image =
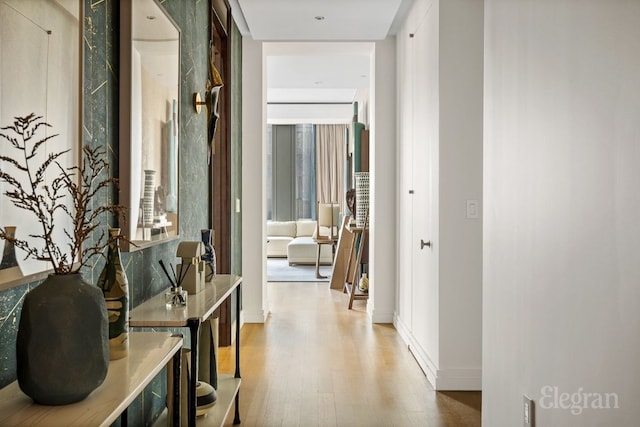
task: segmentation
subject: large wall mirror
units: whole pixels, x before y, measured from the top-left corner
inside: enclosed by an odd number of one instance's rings
[[[67,154],[60,158],[61,166],[68,167],[77,164],[80,144],[81,116],[82,18],[82,0],[0,0],[0,127],[12,126],[16,117],[25,117],[33,113],[51,126],[38,134],[38,139],[57,134],[38,149],[41,159],[35,159],[34,164],[38,164],[50,154],[70,150]],[[48,262],[26,259],[26,252],[0,239],[0,290],[43,278],[52,268]],[[38,241],[29,235],[38,231],[41,227],[36,215],[16,207],[4,194],[11,188],[0,180],[0,227],[35,246],[40,246]],[[72,225],[68,217],[61,215],[56,218],[55,240],[62,247],[68,240],[64,233],[65,228],[71,230]],[[0,138],[0,156],[16,159],[18,154],[6,138]],[[4,171],[18,179],[23,186],[27,185],[28,179],[9,164],[4,161],[1,166]],[[55,176],[47,176],[46,180],[51,183]],[[10,130],[5,129],[1,133],[10,134]]]
[[[178,237],[179,175],[179,131],[180,33],[178,27],[161,6],[155,0],[124,0],[120,2],[121,23],[120,57],[120,203],[127,207],[127,220],[121,226],[123,232],[135,245],[123,243],[122,250],[129,251],[140,249]]]

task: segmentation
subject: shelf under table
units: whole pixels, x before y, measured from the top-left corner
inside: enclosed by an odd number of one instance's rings
[[[216,404],[203,416],[197,418],[196,423],[197,426],[215,427],[222,427],[229,413],[234,402],[235,397],[239,390],[241,379],[235,378],[229,374],[218,374],[218,387]],[[167,426],[167,421],[168,411],[165,410],[155,422],[153,427],[160,427]]]

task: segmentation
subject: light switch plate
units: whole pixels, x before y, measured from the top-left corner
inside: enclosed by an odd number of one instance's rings
[[[523,427],[535,427],[534,421],[534,401],[527,396],[528,395],[523,395]]]
[[[475,219],[479,218],[479,211],[480,209],[478,200],[466,200],[466,218],[471,219]]]

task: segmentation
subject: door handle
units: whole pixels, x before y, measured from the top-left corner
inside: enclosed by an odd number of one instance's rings
[[[431,248],[431,243],[430,241],[424,242],[425,241],[421,239],[420,244],[421,245],[420,249],[422,250],[426,246],[430,248]]]

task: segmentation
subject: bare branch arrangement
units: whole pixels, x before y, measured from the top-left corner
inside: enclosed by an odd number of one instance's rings
[[[40,243],[34,244],[26,240],[18,239],[6,233],[4,228],[0,228],[0,238],[8,241],[26,252],[25,259],[30,258],[50,262],[56,274],[76,273],[96,255],[102,255],[110,240],[104,226],[90,245],[86,244],[101,225],[99,217],[107,212],[121,216],[125,209],[122,205],[101,205],[93,207],[96,195],[111,185],[118,186],[118,178],[108,178],[108,164],[104,158],[105,151],[99,147],[93,148],[86,145],[82,147],[81,165],[64,168],[58,160],[70,150],[49,154],[39,166],[33,165],[39,149],[48,141],[59,135],[55,134],[38,139],[38,133],[50,125],[34,114],[24,117],[16,117],[13,125],[0,128],[0,143],[9,142],[18,154],[15,158],[0,155],[0,179],[11,188],[3,193],[17,207],[33,212],[37,217],[42,228],[40,234],[36,232],[28,236]],[[67,216],[73,225],[73,230],[62,230],[69,240],[67,245],[61,247],[53,238],[59,215]],[[57,169],[58,174],[49,184],[45,178],[50,169]]]

